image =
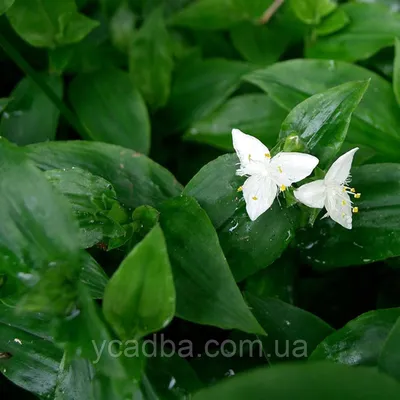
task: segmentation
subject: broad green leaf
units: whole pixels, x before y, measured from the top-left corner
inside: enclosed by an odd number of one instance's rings
[[[256,22],[262,15],[272,2],[271,0],[264,1],[260,0],[256,0],[249,2],[245,0],[199,0],[190,4],[185,8],[173,16],[171,21],[173,25],[203,30],[226,29],[241,21],[251,21]]]
[[[294,236],[294,231],[298,223],[297,209],[293,207],[289,209],[282,208],[277,200],[270,209],[254,222],[250,220],[245,209],[245,205],[242,194],[236,190],[243,184],[245,178],[236,176],[238,158],[234,153],[220,157],[203,167],[186,186],[184,194],[194,196],[208,214],[218,232],[220,242],[234,276],[239,281],[273,263],[284,251]]]
[[[88,137],[94,140],[120,145],[144,153],[148,153],[150,145],[150,125],[147,110],[141,95],[133,84],[128,74],[120,70],[112,68],[98,71],[91,74],[79,74],[72,82],[69,87],[69,97],[78,116],[86,128]]]
[[[25,301],[24,306],[33,309],[42,307],[57,314],[67,312],[75,295],[74,290],[70,289],[71,283],[79,274],[80,266],[80,256],[78,236],[78,226],[72,218],[72,213],[63,197],[55,192],[50,184],[43,175],[25,156],[22,149],[18,148],[3,139],[0,142],[0,185],[2,195],[0,201],[0,217],[2,222],[0,229],[0,272],[18,280],[22,284],[30,287],[30,301]]]
[[[93,367],[87,360],[81,359],[75,359],[68,363],[65,353],[60,364],[55,388],[54,389],[54,400],[91,400],[93,395],[92,386],[92,382],[95,372]]]
[[[323,60],[303,60],[299,59],[278,63],[268,68],[256,71],[246,76],[245,79],[258,86],[269,94],[272,99],[285,109],[289,111],[302,101],[312,95],[326,90],[334,86],[356,80],[366,80],[371,79],[369,89],[354,112],[346,140],[353,147],[360,145],[364,146],[375,153],[374,161],[399,161],[400,157],[397,149],[400,142],[400,113],[390,84],[385,80],[371,71],[358,66],[343,62]],[[362,156],[362,149],[358,157]]]
[[[361,199],[355,200],[355,204],[359,209],[359,213],[353,215],[353,230],[346,230],[328,218],[318,221],[313,228],[306,231],[300,236],[297,244],[304,259],[318,269],[328,269],[354,265],[360,265],[400,255],[400,238],[399,234],[400,208],[400,164],[374,164],[352,169],[352,185],[362,194]]]
[[[288,255],[288,251],[267,268],[247,278],[245,282],[246,286],[245,285],[246,292],[253,294],[261,298],[275,298],[290,304],[294,304],[294,291],[295,279],[297,275],[297,266],[293,257]]]
[[[98,26],[98,22],[93,20],[78,12],[74,0],[65,0],[61,1],[47,0],[17,0],[7,12],[7,16],[14,30],[26,41],[30,44],[37,47],[46,47],[53,48],[57,46],[78,42],[84,38],[88,33]]]
[[[346,137],[352,114],[362,98],[368,86],[369,81],[357,81],[343,84],[314,95],[299,104],[291,111],[283,122],[279,136],[282,141],[290,136],[294,135],[298,136],[299,140],[305,144],[307,150],[320,159],[318,166],[323,169],[329,166],[333,159],[340,149]]]
[[[15,0],[0,0],[0,15],[7,11],[7,10],[11,7]]]
[[[329,35],[338,31],[343,28],[350,23],[350,19],[346,12],[342,8],[338,8],[338,9],[324,19],[315,29],[315,31],[318,36],[322,36]]]
[[[392,12],[385,6],[378,4],[357,4],[352,3],[341,6],[344,12],[348,15],[350,22],[346,28],[328,36],[319,38],[306,49],[307,56],[311,58],[319,58],[349,61],[355,61],[369,58],[381,49],[393,45],[395,37],[399,34],[400,28],[400,15]]]
[[[118,7],[110,21],[110,34],[112,42],[119,50],[125,53],[128,53],[131,45],[132,40],[134,36],[136,18],[134,13],[131,10],[129,6],[128,1],[124,0]]]
[[[93,32],[78,43],[64,46],[49,50],[49,68],[50,72],[61,75],[64,71],[71,74],[84,73],[88,73],[117,66],[121,66],[126,64],[125,55],[112,45],[108,39],[108,32],[104,30],[109,28],[104,24],[93,30]]]
[[[171,262],[176,291],[176,316],[196,323],[215,326],[224,329],[238,329],[249,333],[264,334],[263,330],[257,322],[242,298],[240,291],[235,282],[219,243],[217,235],[210,220],[205,212],[193,198],[184,196],[166,201],[160,208],[160,223],[164,233]]]
[[[377,400],[397,400],[400,392],[400,384],[389,377],[371,368],[351,368],[344,366],[320,362],[315,363],[283,365],[272,368],[266,367],[251,371],[230,379],[226,379],[215,385],[202,390],[193,396],[193,400],[210,400],[219,399],[242,400],[246,398],[257,400],[265,399],[266,395],[270,398],[276,400],[311,399],[337,400],[348,399]]]
[[[251,71],[252,67],[242,62],[219,59],[211,59],[213,60],[198,61],[182,66],[177,72],[173,84],[170,98],[166,113],[173,126],[177,129],[185,129],[194,122],[205,117],[216,109],[238,88],[241,79],[243,75]]]
[[[269,24],[265,25],[256,25],[249,22],[243,22],[243,23],[236,25],[230,29],[230,34],[234,45],[239,52],[247,61],[264,66],[271,64],[277,61],[284,52],[291,41],[291,35],[288,31],[288,27],[271,27]]]
[[[385,372],[400,381],[400,372],[399,368],[400,360],[400,315],[385,341],[378,360],[379,369]]]
[[[84,253],[80,276],[80,280],[87,287],[92,298],[97,299],[102,299],[104,291],[108,281],[108,277],[102,268],[90,254]]]
[[[59,116],[59,111],[54,104],[32,80],[28,78],[23,78],[11,93],[9,102],[6,110],[2,115],[0,126],[1,135],[5,137],[9,140],[21,146],[33,143],[55,139]],[[42,76],[45,82],[60,99],[62,96],[63,90],[62,81],[59,77],[53,76]]]
[[[109,332],[108,328],[102,318],[99,307],[93,299],[91,298],[87,289],[79,284],[78,291],[79,293],[74,312],[69,318],[64,318],[58,322],[54,340],[64,349],[68,357],[67,362],[77,358],[87,359],[94,364],[97,371],[102,374],[113,379],[119,380],[123,380],[128,376],[123,361],[123,357],[112,357],[118,350],[112,343],[113,338]],[[131,378],[136,372],[131,370]]]
[[[170,94],[171,84],[171,78],[173,66],[172,49],[169,34],[166,28],[162,9],[159,8],[146,18],[145,22],[135,36],[130,48],[129,63],[130,74],[133,80],[145,99],[152,109],[160,108],[166,104]]]
[[[68,199],[75,217],[78,221],[80,226],[80,236],[79,241],[82,248],[88,248],[100,242],[118,238],[124,237],[128,234],[121,225],[129,221],[127,214],[116,199],[116,192],[112,186],[108,181],[85,170],[75,167],[68,169],[58,169],[46,171],[45,176],[57,191],[62,194]]]
[[[391,309],[384,309],[368,312],[347,323],[344,327],[333,333],[320,343],[309,359],[313,361],[322,360],[327,360],[342,364],[352,365],[377,366],[380,353],[390,332],[400,315],[400,308],[393,308]]]
[[[28,146],[24,149],[29,158],[33,160],[39,168],[44,170],[77,167],[84,169],[109,181],[113,186],[121,203],[128,207],[137,207],[144,204],[154,206],[168,198],[180,194],[181,186],[168,171],[145,156],[131,150],[118,146],[103,143],[79,141],[63,142],[59,141]]]
[[[308,312],[277,299],[264,297],[262,298],[246,292],[245,297],[247,302],[251,308],[258,321],[268,335],[269,336],[261,338],[263,344],[264,352],[271,363],[308,358],[317,345],[330,334],[334,331],[329,325],[319,318]]]
[[[294,12],[299,19],[305,23],[311,25],[318,25],[323,17],[328,15],[336,9],[337,5],[335,0],[291,0],[290,4]]]
[[[175,291],[172,274],[163,233],[158,223],[139,244],[128,254],[110,280],[106,287],[103,302],[103,311],[106,319],[123,340],[133,339],[137,340],[148,334],[164,328],[173,318],[175,311]]]
[[[394,62],[393,79],[393,88],[396,99],[400,107],[400,39],[396,37],[395,46],[395,58]]]
[[[1,353],[0,362],[0,371],[15,384],[43,398],[49,397],[53,394],[56,382],[57,375],[62,355],[62,351],[54,345],[51,339],[50,325],[49,321],[41,314],[18,315],[13,308],[0,304],[0,349]]]
[[[272,100],[267,96],[263,94],[246,94],[234,97],[230,99],[219,108],[211,114],[196,122],[194,122],[187,132],[184,138],[188,140],[208,144],[225,150],[232,151],[233,149],[231,132],[233,128],[237,128],[258,138],[265,144],[271,148],[275,145],[281,124],[287,113]]]

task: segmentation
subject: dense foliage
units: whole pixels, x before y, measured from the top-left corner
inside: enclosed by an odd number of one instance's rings
[[[0,0],[0,135],[0,385],[3,398],[75,400],[100,399],[333,399],[400,399],[400,38],[400,3],[396,0]],[[249,218],[241,190],[245,177],[236,175],[239,161],[232,144],[233,127],[259,138],[275,155],[281,152],[302,152],[319,158],[319,164],[311,176],[289,188],[283,187],[272,207],[255,220]],[[326,212],[299,204],[293,189],[323,178],[337,157],[356,147],[351,185],[356,188],[351,230],[322,215]]]

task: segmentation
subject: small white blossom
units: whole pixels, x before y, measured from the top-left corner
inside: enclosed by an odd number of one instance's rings
[[[314,208],[321,208],[325,207],[327,211],[323,218],[329,216],[336,222],[348,229],[352,229],[352,213],[358,212],[358,207],[352,207],[351,195],[358,199],[362,194],[355,192],[355,189],[348,187],[350,180],[350,171],[354,155],[358,148],[354,148],[341,156],[333,163],[323,180],[318,180],[304,185],[294,192],[296,199],[307,206]]]
[[[232,130],[233,145],[240,161],[240,167],[237,171],[238,175],[248,177],[243,186],[238,189],[242,192],[246,203],[246,209],[249,216],[252,221],[256,220],[259,216],[269,209],[280,191],[284,191],[295,182],[300,181],[311,174],[313,170],[319,162],[318,158],[307,154],[292,152],[282,152],[271,158],[269,149],[255,137],[246,134],[237,129]]]

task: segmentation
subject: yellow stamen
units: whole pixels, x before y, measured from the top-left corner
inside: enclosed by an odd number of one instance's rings
[[[280,187],[281,192],[282,191],[285,191],[286,190],[286,186],[282,184]]]
[[[358,213],[359,211],[358,207],[354,207],[352,211],[354,212],[352,213]]]
[[[251,158],[251,154],[248,155],[248,159],[250,162]]]
[[[353,193],[355,193],[356,189],[355,191],[355,188],[351,188],[350,191]]]
[[[263,155],[267,158],[271,158],[271,155],[268,153],[266,153]]]
[[[243,187],[241,185],[237,190],[237,192],[242,192],[243,191]]]
[[[283,173],[283,171],[281,167],[282,166],[278,166],[278,171],[281,173]]]
[[[344,200],[342,200],[342,204],[343,206],[347,204],[348,203]]]
[[[252,199],[254,200],[258,200],[257,196],[253,196]]]
[[[353,196],[357,199],[361,197],[361,193],[357,193]]]

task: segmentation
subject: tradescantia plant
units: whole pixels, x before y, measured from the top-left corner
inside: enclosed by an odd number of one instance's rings
[[[396,1],[270,0],[0,0],[0,60],[2,72],[0,102],[0,379],[3,398],[74,400],[101,399],[333,399],[400,399],[400,44],[400,11]]]

